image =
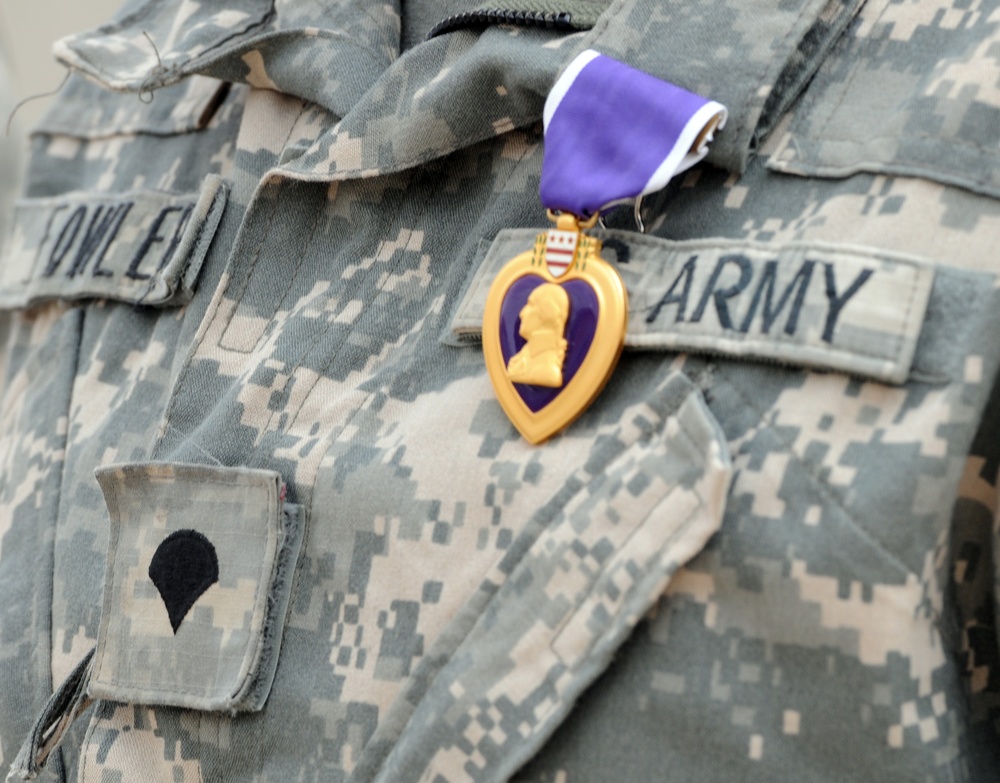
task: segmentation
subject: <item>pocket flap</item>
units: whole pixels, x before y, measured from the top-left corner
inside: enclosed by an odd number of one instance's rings
[[[140,91],[174,83],[193,72],[200,62],[239,46],[246,36],[261,27],[273,14],[273,0],[235,0],[231,2],[184,3],[173,0],[148,0],[138,8],[99,28],[67,37],[54,43],[54,54],[65,64],[116,90]]]
[[[509,779],[565,719],[576,700],[609,665],[616,651],[664,590],[673,573],[702,549],[720,526],[733,468],[724,436],[698,390],[680,372],[669,375],[658,398],[650,401],[645,426],[662,416],[666,420],[661,438],[648,431],[635,446],[622,451],[603,471],[600,480],[578,492],[552,520],[526,531],[508,551],[502,569],[509,574],[498,590],[487,581],[426,658],[425,670],[415,673],[413,687],[398,703],[413,708],[383,761],[367,766],[395,725],[404,723],[401,711],[384,719],[383,735],[371,741],[372,753],[360,762],[354,780],[381,783],[428,781],[472,781],[500,783]],[[460,643],[446,653],[444,648],[463,634]],[[436,676],[427,671],[442,661]]]
[[[108,506],[111,526],[102,613],[89,693],[93,697],[128,703],[174,706],[205,710],[261,710],[274,678],[296,562],[302,545],[303,523],[300,507],[283,502],[280,475],[271,471],[159,463],[107,466],[96,473]]]
[[[196,75],[175,84],[158,89],[154,99],[147,102],[146,96],[126,95],[110,96],[104,88],[75,73],[69,78],[59,97],[34,128],[33,133],[66,135],[73,138],[100,139],[131,134],[147,134],[164,137],[204,129],[229,93],[231,85],[213,78]]]
[[[841,178],[862,172],[922,178],[1000,199],[1000,90],[997,83],[998,13],[979,3],[953,7],[930,0],[870,0],[860,11],[859,19],[819,71],[794,112],[794,118],[767,164],[770,169],[796,175]]]

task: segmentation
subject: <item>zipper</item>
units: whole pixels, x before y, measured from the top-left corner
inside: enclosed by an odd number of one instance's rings
[[[517,11],[498,8],[469,11],[449,16],[434,26],[427,36],[428,40],[442,34],[469,27],[500,25],[508,25],[559,30],[567,30],[574,29],[572,25],[572,15],[568,12],[551,12]]]

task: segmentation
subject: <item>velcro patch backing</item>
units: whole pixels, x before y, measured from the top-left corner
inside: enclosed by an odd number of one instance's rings
[[[178,306],[190,301],[200,269],[224,210],[227,193],[221,177],[207,176],[200,193],[176,194],[154,191],[139,191],[117,194],[74,192],[59,197],[21,200],[14,206],[11,229],[0,258],[0,308],[9,309],[31,306],[49,300],[66,299],[104,298],[151,306]]]
[[[254,711],[262,709],[273,684],[297,561],[303,544],[302,507],[284,502],[280,476],[272,471],[165,463],[143,463],[103,467],[96,474],[108,506],[110,529],[103,607],[88,695],[119,702],[174,706],[201,710]]]
[[[934,280],[934,267],[917,259],[867,248],[819,243],[770,244],[724,240],[673,241],[627,232],[594,232],[606,242],[603,257],[616,263],[628,289],[630,310],[626,347],[650,350],[687,351],[777,361],[784,364],[829,369],[897,384],[907,380]],[[534,245],[536,229],[502,230],[487,251],[457,309],[450,331],[459,339],[475,338],[481,333],[483,311],[490,284],[503,264]]]

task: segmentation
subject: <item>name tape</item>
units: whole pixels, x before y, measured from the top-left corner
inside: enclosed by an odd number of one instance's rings
[[[672,241],[626,232],[598,232],[605,243],[603,257],[616,263],[629,291],[630,313],[625,346],[639,349],[681,351],[770,360],[790,365],[836,370],[893,383],[904,383],[909,373],[934,279],[934,267],[916,259],[872,249],[819,243],[770,244],[724,240]],[[481,334],[482,314],[489,285],[501,266],[519,251],[532,246],[537,230],[503,230],[489,248],[458,307],[450,328],[458,339],[470,339]]]
[[[118,194],[73,193],[54,198],[24,199],[16,203],[12,217],[12,225],[0,257],[0,308],[20,308],[55,299],[107,298],[143,305],[175,307],[191,300],[198,275],[225,207],[227,193],[220,176],[207,177],[199,193],[175,194],[156,191],[140,191]]]

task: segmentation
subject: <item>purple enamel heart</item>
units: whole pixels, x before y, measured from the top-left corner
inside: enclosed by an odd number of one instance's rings
[[[569,297],[570,304],[568,317],[563,335],[568,344],[562,368],[563,386],[559,388],[520,383],[512,384],[531,412],[536,413],[554,400],[570,382],[583,363],[589,351],[595,335],[599,312],[599,303],[593,288],[583,280],[575,279],[561,285]],[[546,281],[538,275],[525,275],[514,282],[506,293],[501,308],[499,328],[500,332],[500,345],[505,367],[509,362],[511,357],[520,351],[527,342],[520,334],[521,321],[520,314],[532,292]]]

